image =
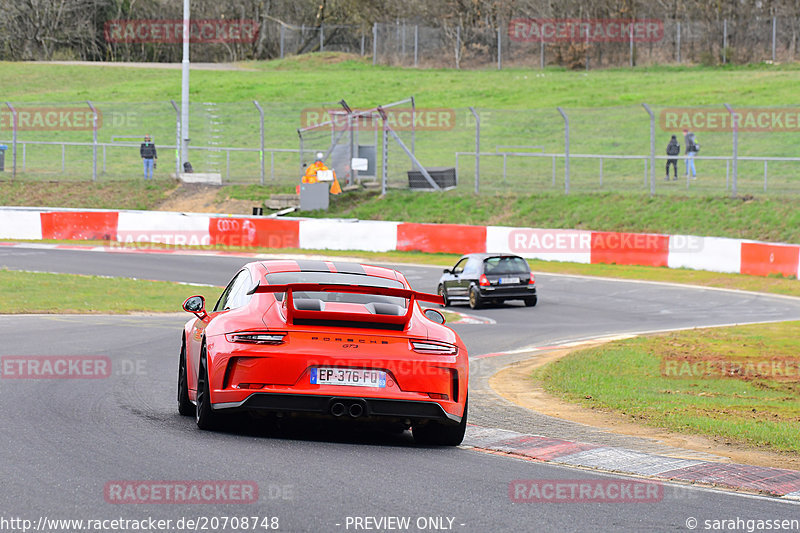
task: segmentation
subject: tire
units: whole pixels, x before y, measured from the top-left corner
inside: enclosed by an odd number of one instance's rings
[[[196,404],[196,422],[199,429],[204,430],[215,430],[219,425],[219,415],[213,412],[210,400],[210,393],[209,380],[206,361],[206,347],[204,342],[201,349],[200,362],[200,366],[198,372],[197,397]]]
[[[469,307],[472,309],[478,309],[482,307],[483,303],[477,288],[474,286],[470,288],[469,295]]]
[[[526,307],[535,307],[538,301],[538,297],[537,296],[533,296],[525,299],[524,302]]]
[[[444,302],[442,306],[444,308],[449,307],[450,303],[448,299],[446,290],[443,285],[439,285],[437,292],[439,295],[443,297]]]
[[[460,424],[446,424],[434,421],[430,421],[423,424],[413,426],[412,433],[416,444],[425,445],[452,446],[456,446],[460,445],[464,437],[467,423],[468,413],[468,398],[467,398],[462,418]]]
[[[188,395],[188,385],[186,359],[186,354],[185,341],[182,339],[182,344],[179,361],[177,392],[178,411],[181,416],[190,416],[195,415],[195,407],[191,402]]]

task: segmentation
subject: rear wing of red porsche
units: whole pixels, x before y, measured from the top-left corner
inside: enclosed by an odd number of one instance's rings
[[[287,322],[294,323],[298,320],[312,320],[377,323],[399,325],[406,324],[411,317],[415,301],[423,301],[442,305],[444,301],[442,296],[402,288],[341,284],[301,283],[278,284],[277,285],[259,284],[249,293],[286,293],[286,306]],[[404,313],[394,313],[395,307],[400,311],[401,307],[378,302],[365,305],[365,312],[353,313],[346,312],[326,311],[321,300],[297,300],[294,294],[300,292],[321,292],[374,295],[402,298],[408,300]]]

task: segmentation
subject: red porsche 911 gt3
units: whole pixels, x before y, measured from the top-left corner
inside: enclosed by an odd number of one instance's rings
[[[195,414],[199,429],[213,429],[226,414],[244,410],[378,421],[405,428],[411,427],[415,442],[427,444],[460,445],[467,423],[468,358],[465,346],[456,333],[444,325],[444,316],[435,309],[422,309],[417,301],[443,304],[441,296],[413,291],[402,273],[388,268],[348,263],[305,260],[272,260],[248,263],[234,276],[211,311],[206,311],[203,296],[191,296],[182,307],[197,316],[186,324],[182,337],[178,382],[178,411],[183,415]]]

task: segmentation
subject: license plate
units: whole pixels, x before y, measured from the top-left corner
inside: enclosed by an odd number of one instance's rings
[[[386,388],[386,372],[366,369],[336,368],[334,367],[310,368],[310,384],[333,385],[356,386]]]
[[[498,280],[500,284],[516,284],[520,283],[520,278],[518,277],[502,277]]]

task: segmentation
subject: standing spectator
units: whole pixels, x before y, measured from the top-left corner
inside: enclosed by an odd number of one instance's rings
[[[688,179],[690,167],[692,174],[692,179],[696,179],[696,170],[694,160],[694,158],[700,147],[694,134],[686,129],[683,130],[685,143],[686,163],[686,170],[685,175]]]
[[[666,154],[669,156],[676,156],[680,154],[680,145],[677,140],[676,135],[673,134],[670,140],[666,149]],[[673,166],[674,176],[673,180],[677,180],[677,158],[668,158],[666,165],[666,176],[665,180],[669,181],[669,170],[671,164]]]
[[[140,155],[143,161],[144,167],[144,179],[149,180],[153,178],[153,172],[155,168],[157,159],[157,151],[155,145],[152,143],[150,135],[145,135],[144,141],[140,146]]]

